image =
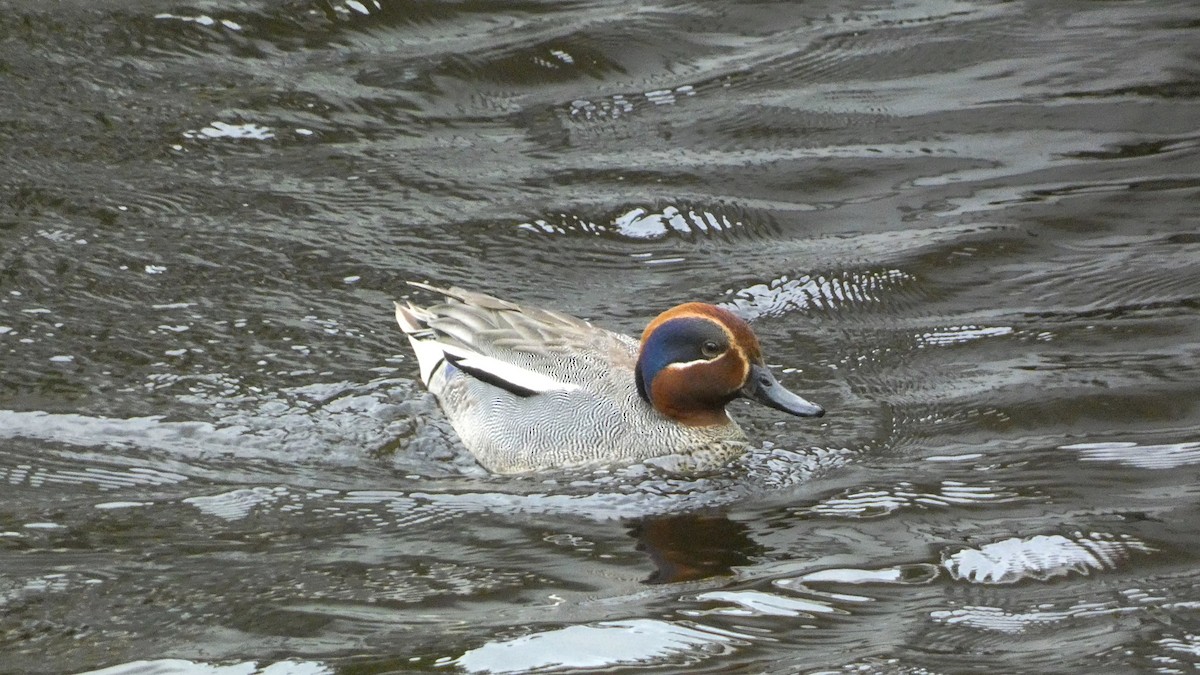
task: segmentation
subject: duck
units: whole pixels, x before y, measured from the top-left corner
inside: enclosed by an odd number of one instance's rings
[[[825,409],[786,389],[765,364],[758,338],[748,324],[729,309],[694,301],[665,310],[650,321],[639,340],[554,310],[523,306],[480,292],[410,281],[409,285],[439,295],[441,301],[427,306],[395,302],[395,318],[415,353],[421,382],[433,394],[461,441],[480,465],[494,474],[519,474],[590,467],[650,464],[678,474],[717,471],[748,450],[747,436],[725,409],[732,400],[743,397],[796,417],[823,417]]]

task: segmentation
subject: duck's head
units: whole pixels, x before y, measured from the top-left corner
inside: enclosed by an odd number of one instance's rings
[[[636,380],[639,394],[661,413],[688,426],[707,426],[729,423],[724,406],[737,397],[745,397],[781,411],[799,416],[818,417],[824,415],[824,409],[791,392],[782,386],[764,363],[758,339],[746,322],[727,310],[703,303],[688,303],[663,312],[649,324],[642,335],[640,355],[636,367]]]

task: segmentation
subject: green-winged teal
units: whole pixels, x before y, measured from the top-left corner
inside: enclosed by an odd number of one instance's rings
[[[396,303],[396,320],[409,338],[418,361],[421,380],[436,397],[462,441],[487,470],[505,474],[596,465],[627,464],[649,460],[678,472],[716,469],[746,449],[745,435],[724,409],[731,400],[742,396],[794,415],[820,417],[825,410],[784,388],[763,362],[758,339],[745,321],[724,308],[702,303],[688,303],[669,309],[650,322],[639,341],[557,312],[520,306],[482,293],[410,283],[446,297],[444,302],[426,307]]]

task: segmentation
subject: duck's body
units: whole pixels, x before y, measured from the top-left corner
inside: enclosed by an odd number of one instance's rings
[[[753,366],[755,378],[765,374],[787,397],[793,414],[818,415],[824,411],[781,388],[761,365],[757,341],[744,323],[725,310],[692,302],[664,313],[649,326],[641,344],[633,338],[596,327],[583,320],[546,310],[526,308],[480,293],[413,284],[446,296],[447,302],[426,307],[396,305],[397,320],[409,338],[418,359],[422,381],[437,398],[462,441],[484,467],[498,474],[605,464],[629,464],[658,457],[675,470],[703,470],[719,467],[744,451],[746,444],[741,428],[724,412],[724,404],[745,390]],[[725,337],[722,354],[706,357],[687,352],[695,329],[712,334],[702,342],[709,346]],[[710,397],[709,384],[733,369],[738,380]],[[784,410],[779,401],[765,401]]]

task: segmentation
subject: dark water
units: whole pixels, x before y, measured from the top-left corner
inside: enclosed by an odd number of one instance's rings
[[[71,2],[0,4],[0,672],[290,674],[624,668],[739,673],[1194,672],[1200,665],[1200,16],[1194,2],[623,3],[619,2]],[[724,474],[687,482],[633,469],[591,475],[494,478],[475,468],[416,379],[415,363],[389,314],[407,278],[455,284],[580,315],[633,334],[666,306],[693,299],[727,304],[751,318],[785,383],[831,411],[817,422],[736,405],[757,449]]]

